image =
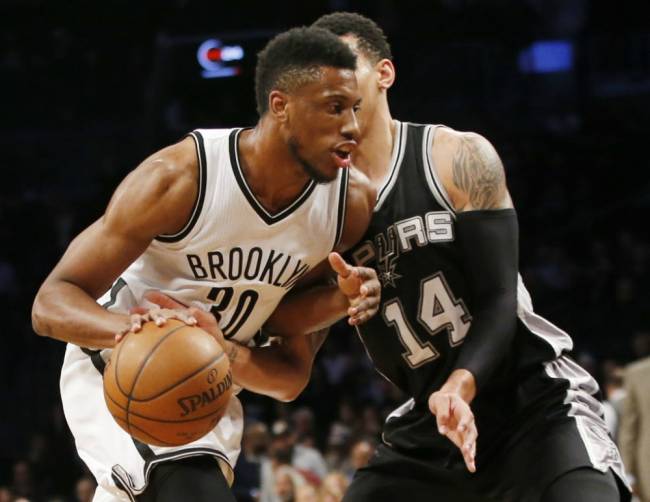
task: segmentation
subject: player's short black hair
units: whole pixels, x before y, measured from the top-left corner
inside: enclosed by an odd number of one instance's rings
[[[258,55],[255,76],[255,88],[258,113],[262,116],[268,109],[268,97],[271,91],[275,89],[289,92],[320,77],[320,67],[327,66],[336,68],[356,70],[356,57],[349,47],[334,34],[322,28],[310,27],[301,27],[289,30],[274,37]]]
[[[357,39],[359,48],[373,64],[382,59],[387,59],[392,60],[392,54],[390,46],[382,29],[372,20],[359,14],[350,12],[334,12],[320,17],[312,26],[326,29],[338,36],[348,35],[352,35]]]

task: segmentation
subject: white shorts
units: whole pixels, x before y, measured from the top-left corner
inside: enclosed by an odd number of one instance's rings
[[[95,477],[98,484],[94,502],[133,500],[145,490],[153,467],[160,462],[207,454],[216,458],[229,484],[233,482],[233,468],[239,455],[243,428],[243,410],[239,400],[234,394],[229,403],[224,416],[210,433],[198,440],[183,446],[173,447],[161,447],[145,444],[135,440],[117,424],[111,415],[104,401],[102,375],[88,354],[76,345],[67,344],[60,382],[60,388],[65,416],[74,437],[78,454]],[[100,352],[104,362],[110,356],[111,350],[107,349]],[[124,306],[111,305],[111,310]]]

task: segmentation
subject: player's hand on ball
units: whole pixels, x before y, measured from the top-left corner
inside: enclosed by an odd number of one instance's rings
[[[160,306],[156,306],[151,308],[141,307],[135,307],[130,310],[130,321],[129,326],[116,334],[115,340],[118,344],[124,336],[130,332],[136,333],[140,331],[144,323],[152,321],[158,326],[163,326],[168,319],[176,319],[188,325],[192,326],[197,325],[197,321],[186,308],[181,309],[169,308]]]
[[[131,327],[116,336],[116,342],[119,342],[124,335],[129,332],[138,332],[144,322],[155,321],[157,325],[163,326],[167,319],[177,319],[191,326],[196,326],[213,335],[221,345],[225,347],[225,340],[223,335],[214,316],[210,313],[196,307],[188,307],[168,296],[158,291],[150,291],[145,294],[145,299],[157,306],[152,308],[136,307],[131,310]]]
[[[439,391],[431,394],[428,403],[431,413],[435,415],[439,432],[450,440],[458,447],[462,454],[466,465],[470,472],[476,472],[475,460],[476,444],[478,433],[473,414],[469,405],[456,393]]]
[[[339,289],[348,299],[350,305],[348,309],[349,320],[349,324],[354,325],[362,324],[376,314],[379,306],[381,295],[381,286],[374,269],[366,267],[354,266],[349,265],[338,253],[332,252],[328,257],[331,267],[337,274],[337,281]]]

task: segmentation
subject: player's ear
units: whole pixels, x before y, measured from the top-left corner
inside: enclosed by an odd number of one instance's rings
[[[376,63],[375,68],[379,75],[378,84],[381,90],[388,90],[393,84],[395,80],[395,68],[391,60],[387,59],[382,59]]]
[[[279,90],[272,90],[269,95],[269,112],[274,115],[279,122],[285,122],[288,117],[288,104],[289,102],[287,94]]]

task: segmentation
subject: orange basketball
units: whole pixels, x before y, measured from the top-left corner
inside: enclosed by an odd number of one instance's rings
[[[189,326],[177,320],[169,320],[160,328],[153,322],[145,323],[139,333],[129,333],[116,347],[104,371],[104,397],[109,410],[119,425],[133,437],[145,443],[160,446],[174,446],[186,444],[203,436],[213,429],[223,415],[232,393],[232,379],[229,361],[220,345],[213,336],[199,328]]]

